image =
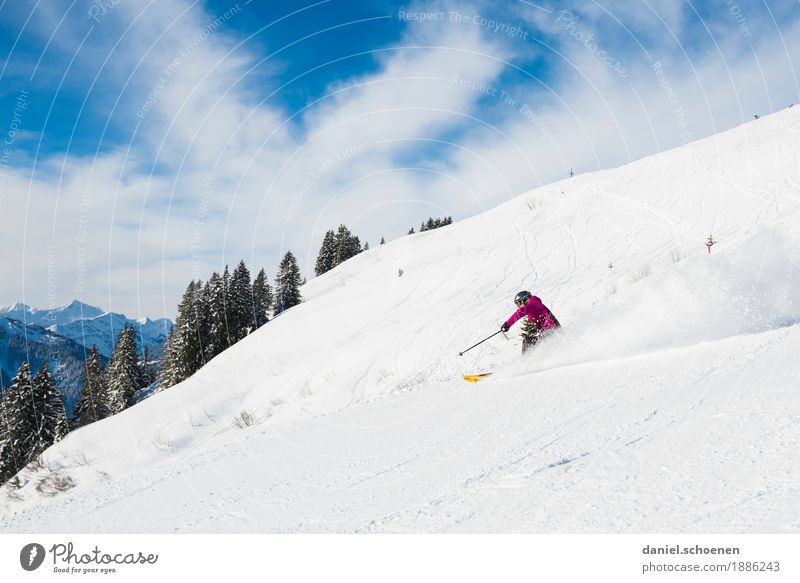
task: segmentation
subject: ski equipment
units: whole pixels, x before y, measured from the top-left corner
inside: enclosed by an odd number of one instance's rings
[[[497,335],[498,334],[502,333],[502,330],[500,330],[482,340],[470,347],[461,352],[459,352],[459,356],[461,356],[468,351],[477,346],[481,344],[487,340]]]
[[[476,383],[486,379],[494,373],[478,373],[476,374],[472,374],[464,375],[463,377],[467,382]]]
[[[519,307],[525,304],[532,296],[530,291],[523,290],[517,293],[514,299],[514,303]]]

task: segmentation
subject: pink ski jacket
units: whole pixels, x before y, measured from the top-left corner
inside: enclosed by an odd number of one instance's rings
[[[540,332],[546,330],[560,327],[559,322],[546,306],[545,306],[537,296],[532,296],[526,304],[517,309],[505,323],[509,328],[522,317],[526,316],[535,323]]]

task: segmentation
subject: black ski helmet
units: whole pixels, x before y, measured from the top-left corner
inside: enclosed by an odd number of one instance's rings
[[[528,290],[524,290],[517,293],[514,299],[514,303],[519,306],[520,306],[527,302],[532,296],[531,292],[527,291]]]

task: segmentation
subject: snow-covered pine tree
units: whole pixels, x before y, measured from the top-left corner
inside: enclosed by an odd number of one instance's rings
[[[301,299],[299,288],[301,284],[302,280],[301,274],[295,258],[291,251],[287,251],[279,266],[275,282],[275,313],[276,315],[287,309],[300,303]]]
[[[180,352],[183,367],[181,376],[183,380],[201,368],[209,358],[210,330],[211,326],[209,312],[209,286],[198,279],[190,283],[179,306],[176,321],[176,333],[179,337]]]
[[[158,391],[166,389],[183,381],[186,377],[181,360],[181,352],[179,344],[179,339],[176,334],[174,327],[171,327],[162,348],[162,352],[159,383]]]
[[[334,239],[334,254],[333,267],[337,266],[347,260],[351,256],[352,245],[351,241],[352,235],[345,225],[341,224],[339,227]]]
[[[230,346],[226,313],[226,292],[223,278],[215,271],[209,280],[209,319],[210,323],[209,344],[209,359],[219,354]]]
[[[328,230],[325,235],[315,264],[315,274],[318,276],[328,271],[334,267],[335,245],[335,234],[333,230]]]
[[[5,413],[4,400],[4,395],[0,393],[0,485],[7,481],[9,472],[15,465],[9,442],[9,424]]]
[[[109,409],[111,414],[117,414],[132,404],[134,394],[140,387],[139,368],[135,340],[135,330],[126,323],[119,335],[106,372],[107,376],[107,384],[109,399]]]
[[[38,416],[39,426],[39,445],[41,449],[37,454],[64,438],[68,432],[66,413],[62,396],[56,387],[52,376],[49,370],[49,364],[46,359],[33,380],[34,394],[34,403],[41,403],[36,412]]]
[[[268,282],[265,270],[262,268],[257,275],[253,283],[252,289],[253,301],[253,308],[252,321],[255,328],[259,328],[268,321],[268,311],[273,301],[272,290]]]
[[[385,239],[382,235],[380,242],[380,246],[381,245],[385,244]]]
[[[253,297],[250,273],[242,259],[232,273],[230,290],[231,306],[229,312],[232,341],[236,342],[244,338],[252,330]]]
[[[0,482],[5,482],[23,468],[51,445],[65,436],[68,430],[64,410],[63,402],[54,385],[46,360],[36,379],[32,379],[29,363],[22,362],[10,386],[3,395],[4,440],[0,452]]]
[[[11,383],[3,394],[3,409],[5,424],[5,446],[2,450],[2,459],[0,459],[0,482],[5,482],[31,461],[30,453],[34,450],[38,434],[35,414],[32,413],[33,393],[33,382],[29,364],[23,361]]]
[[[365,251],[369,250],[369,243],[367,242],[365,242],[363,249],[363,251]]]
[[[186,287],[178,307],[178,314],[175,318],[175,334],[180,340],[176,345],[181,347],[177,355],[182,368],[189,376],[198,361],[202,360],[202,350],[197,333],[197,328],[195,318],[195,309],[196,283],[193,279]]]
[[[362,252],[362,249],[359,237],[357,236],[352,236],[348,243],[348,259],[357,255]]]
[[[80,427],[104,418],[110,414],[106,384],[106,379],[102,367],[101,360],[96,348],[93,344],[87,356],[84,368],[83,386],[78,400],[73,411],[73,422],[76,427]]]
[[[197,290],[196,301],[196,309],[198,325],[200,329],[199,333],[203,350],[203,363],[207,362],[213,357],[212,350],[212,328],[211,305],[211,283],[207,281],[201,288]]]

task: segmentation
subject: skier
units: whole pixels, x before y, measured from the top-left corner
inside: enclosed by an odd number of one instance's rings
[[[522,349],[523,354],[540,340],[549,335],[556,329],[561,327],[559,322],[549,309],[545,306],[537,296],[532,295],[529,291],[523,290],[516,294],[514,302],[518,309],[501,326],[502,332],[507,332],[514,323],[524,316],[526,316],[536,330],[535,334],[528,339],[523,340]]]

